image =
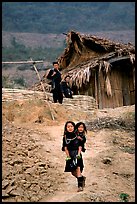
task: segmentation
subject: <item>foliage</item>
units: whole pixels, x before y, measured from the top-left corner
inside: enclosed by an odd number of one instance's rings
[[[11,83],[9,76],[2,76],[2,87],[7,88],[14,88],[14,85],[12,81]]]
[[[26,87],[26,83],[23,77],[18,77],[20,78],[15,78],[14,81],[14,83],[21,86]]]
[[[135,28],[135,2],[2,2],[2,31],[16,32],[41,33],[45,34],[52,33],[58,34],[62,33],[66,33],[71,30],[76,30],[80,32],[86,32],[90,33],[94,31],[117,30],[127,30]],[[11,40],[11,47],[3,47],[2,52],[2,61],[29,60],[32,55],[34,60],[42,60],[50,62],[58,58],[66,46],[65,43],[59,47],[54,46],[50,47],[44,47],[44,48],[40,46],[36,48],[29,47],[22,44],[13,37]]]
[[[17,77],[11,80],[9,76],[2,76],[2,87],[7,88],[13,88],[18,87],[18,88],[22,87],[26,87],[26,83],[24,77],[22,76],[18,78]]]
[[[120,197],[123,202],[128,202],[129,195],[126,193],[122,193],[121,192]]]
[[[2,2],[2,31],[19,32],[42,33],[54,33],[58,34],[72,30],[77,30],[80,32],[105,31],[106,30],[130,30],[128,29],[135,30],[135,2]]]
[[[53,61],[57,58],[64,49],[65,44],[63,47],[56,47],[44,48],[40,47],[34,48],[33,49],[22,44],[18,42],[17,42],[15,38],[14,37],[11,41],[11,45],[13,46],[7,47],[3,47],[2,54],[2,61],[17,61],[22,60],[26,61],[31,59],[29,58],[33,56],[33,60],[38,60]],[[5,69],[7,68],[5,65]]]

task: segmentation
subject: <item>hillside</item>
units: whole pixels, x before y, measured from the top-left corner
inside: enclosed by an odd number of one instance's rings
[[[52,34],[54,33],[46,34],[32,33],[10,32],[2,31],[2,46],[5,47],[9,47],[13,46],[12,42],[14,38],[15,39],[17,43],[23,45],[28,48],[29,47],[33,49],[36,48],[40,47],[43,48],[64,48],[64,47],[66,43],[66,36],[62,34]],[[112,31],[88,32],[87,33],[87,34],[94,35],[99,36],[97,37],[102,37],[113,40],[117,42],[122,42],[126,44],[126,43],[130,42],[135,45],[135,30],[126,30],[118,31],[114,30],[116,31]],[[82,33],[85,34],[86,34],[86,33]]]
[[[30,56],[34,60],[42,60],[45,62],[42,64],[38,64],[37,67],[40,73],[41,78],[44,75],[46,70],[52,67],[52,62],[60,56],[63,52],[66,46],[65,41],[66,36],[62,34],[59,35],[55,34],[49,34],[27,33],[3,32],[2,33],[2,50],[3,48],[2,57],[2,61],[22,61],[30,60]],[[14,87],[12,88],[19,87],[30,87],[38,82],[36,74],[32,65],[23,65],[18,64],[8,65],[7,64],[2,66],[3,87]],[[122,42],[122,43],[126,44],[130,41],[134,46],[135,42],[135,30],[128,30],[126,31],[116,31],[96,32],[92,32],[91,34],[118,42]]]
[[[109,31],[135,30],[135,2],[2,2],[2,30],[12,32],[23,32],[48,34],[49,33],[60,34],[64,32],[68,32],[70,30],[76,30],[81,32],[106,31],[111,30]]]
[[[49,109],[46,102],[40,98],[24,100],[18,98],[14,92],[13,100],[3,101],[2,106],[2,192],[2,202],[89,202],[125,202],[123,201],[135,202],[135,106],[128,106],[111,109],[95,110],[91,112],[79,111],[71,105],[67,107],[63,105],[50,103],[56,117],[53,121],[50,116]],[[85,165],[83,174],[87,177],[86,181],[86,185],[83,192],[77,192],[77,183],[74,177],[70,174],[64,172],[65,158],[65,153],[61,151],[62,139],[64,125],[67,120],[71,120],[77,122],[82,120],[86,123],[88,131],[87,136],[86,151],[83,155]]]

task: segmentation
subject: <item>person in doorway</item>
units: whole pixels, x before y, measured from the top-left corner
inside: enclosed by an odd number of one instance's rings
[[[61,87],[62,91],[64,97],[69,98],[73,98],[73,95],[72,97],[73,93],[71,89],[69,83],[70,77],[68,74],[61,83]]]
[[[61,105],[63,101],[63,96],[61,88],[61,83],[60,85],[61,81],[61,74],[59,70],[59,66],[58,62],[53,62],[53,68],[51,69],[50,70],[47,75],[47,79],[53,80],[52,81],[52,91],[51,91],[53,94],[53,102],[55,103],[59,102]]]
[[[85,152],[86,149],[85,148],[86,138],[87,130],[86,126],[84,122],[78,122],[76,125],[76,126],[75,130],[76,128],[75,132],[77,136],[77,138],[81,141],[82,151],[83,152]]]
[[[66,155],[66,163],[64,172],[71,172],[72,175],[76,178],[77,178],[78,186],[78,192],[81,191],[83,191],[83,189],[85,185],[85,179],[86,177],[82,175],[83,169],[84,167],[82,155],[81,151],[82,149],[80,140],[78,139],[75,133],[75,123],[71,121],[67,121],[65,124],[64,129],[63,141],[62,146],[62,151],[65,151]]]

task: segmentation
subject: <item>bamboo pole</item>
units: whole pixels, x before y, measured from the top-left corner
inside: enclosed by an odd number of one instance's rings
[[[55,120],[54,115],[53,115],[51,107],[47,100],[47,97],[44,86],[42,82],[41,78],[37,69],[33,60],[31,58],[31,63],[33,63],[33,66],[35,70],[39,80],[42,88],[45,96],[46,98],[46,102],[50,110],[51,116],[53,120]]]
[[[29,63],[33,64],[33,66],[35,70],[41,84],[44,94],[46,98],[46,103],[47,103],[50,110],[51,116],[53,120],[55,119],[53,114],[52,111],[51,107],[47,100],[48,98],[46,94],[45,89],[40,76],[37,69],[35,65],[35,63],[43,63],[43,60],[37,61],[33,61],[32,59],[29,61],[25,61],[11,62],[2,62],[2,64],[25,64],[23,63],[29,64]]]
[[[25,61],[11,62],[2,62],[2,64],[27,64],[32,63],[30,64],[35,63],[43,63],[43,60],[39,61]]]

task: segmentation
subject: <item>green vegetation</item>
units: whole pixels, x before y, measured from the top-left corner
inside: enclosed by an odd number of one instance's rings
[[[7,88],[13,88],[13,87],[9,79],[9,76],[2,76],[2,87]]]
[[[17,42],[16,41],[15,37],[14,36],[11,42],[11,47],[3,47],[2,54],[2,61],[14,61],[25,60],[23,61],[29,60],[33,55],[33,60],[38,60],[53,61],[63,52],[64,48],[65,47],[56,47],[46,48],[38,47],[33,49]],[[23,66],[21,68],[23,71]],[[6,69],[8,67],[6,66],[5,66]],[[3,68],[4,69],[4,65]]]
[[[51,34],[49,33],[59,34],[66,33],[71,30],[74,30],[85,33],[85,32],[92,33],[93,31],[124,30],[135,30],[135,2],[2,2],[2,30],[5,31],[22,33],[20,32],[36,33]],[[35,48],[30,47],[19,42],[14,36],[11,40],[11,46],[3,46],[2,53],[2,61],[8,61],[29,60],[33,55],[33,60],[42,60],[51,62],[59,57],[66,47],[65,43],[60,46],[43,47],[39,46]],[[5,66],[6,69],[9,66]],[[21,69],[23,70],[23,66]]]
[[[2,62],[13,61],[23,61],[30,60],[31,56],[35,60],[42,60],[49,63],[48,68],[51,66],[49,62],[51,62],[58,58],[63,52],[66,45],[64,39],[63,33],[67,33],[71,30],[77,31],[81,33],[89,33],[101,31],[114,31],[135,30],[135,2],[2,2],[2,31],[10,32],[10,36],[7,41],[6,35],[2,46]],[[18,76],[15,80],[11,77],[7,76],[3,71],[2,82],[2,86],[11,88],[15,86],[26,86],[24,79]],[[23,40],[22,36],[18,37],[19,33],[31,33],[47,34],[42,40],[42,44],[39,44],[39,39],[33,38],[29,34],[30,40],[30,44],[24,41]],[[22,71],[30,69],[33,69],[32,65],[22,64],[17,67],[17,71]],[[2,69],[12,73],[12,68],[16,68],[14,64],[3,64]],[[41,67],[44,65],[39,65],[39,70],[45,70],[45,67]],[[31,46],[31,42],[33,46],[33,41],[37,42],[37,45],[35,47]],[[50,38],[50,34],[55,34],[56,38]],[[45,37],[47,43],[43,44]],[[13,32],[17,34],[14,38]]]
[[[26,83],[23,77],[19,77],[21,78],[16,78],[14,79],[14,83],[23,87],[26,87]]]
[[[42,33],[54,33],[59,34],[64,32],[68,32],[70,30],[76,30],[80,32],[88,32],[90,33],[94,31],[123,30],[135,30],[135,2],[2,2],[2,31],[17,32]]]
[[[120,197],[123,202],[128,202],[129,195],[126,193],[122,193],[121,192]]]
[[[18,78],[12,78],[11,80],[9,76],[2,76],[2,87],[7,88],[13,88],[17,87],[15,88],[27,87],[26,84],[24,77],[22,76]]]

